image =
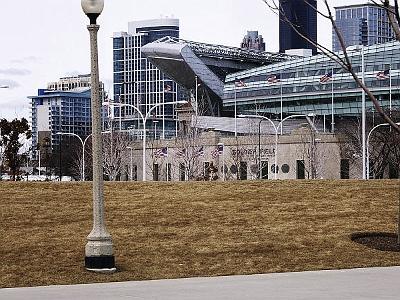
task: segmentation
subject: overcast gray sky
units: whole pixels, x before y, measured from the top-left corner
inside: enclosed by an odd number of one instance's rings
[[[1,0],[0,13],[0,85],[9,85],[11,89],[0,89],[0,118],[29,117],[29,103],[27,96],[36,94],[38,88],[45,88],[47,83],[64,76],[89,73],[89,37],[85,26],[89,21],[80,8],[80,0]],[[105,0],[105,9],[98,21],[101,26],[99,34],[100,76],[106,86],[106,90],[112,90],[112,34],[116,31],[127,31],[128,21],[157,18],[163,16],[175,17],[180,19],[181,38],[191,40],[239,47],[241,41],[247,30],[258,30],[264,37],[268,51],[278,51],[278,19],[261,0],[153,0],[149,1],[127,0]],[[326,45],[331,46],[331,25],[325,20],[319,19],[318,25],[319,41]],[[333,6],[367,2],[360,0],[329,0]]]

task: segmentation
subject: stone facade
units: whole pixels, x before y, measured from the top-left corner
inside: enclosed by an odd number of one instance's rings
[[[229,136],[211,130],[191,139],[182,137],[171,140],[165,140],[149,141],[146,148],[146,175],[148,180],[161,181],[214,180],[240,180],[275,179],[275,153],[278,166],[277,170],[276,179],[321,179],[360,178],[361,174],[360,165],[352,160],[342,159],[341,154],[341,147],[336,136],[329,133],[317,133],[310,131],[307,126],[293,131],[290,135],[279,136],[277,149],[275,143],[275,135],[261,135],[255,134],[237,137]],[[133,145],[133,180],[140,180],[142,176],[142,145],[139,141]],[[128,175],[131,167],[126,165]]]

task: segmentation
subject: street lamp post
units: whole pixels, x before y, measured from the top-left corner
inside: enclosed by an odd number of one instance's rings
[[[132,182],[133,178],[133,148],[128,146],[127,149],[130,149],[130,179]]]
[[[361,105],[362,115],[361,125],[362,129],[362,163],[363,177],[364,181],[367,177],[367,173],[366,168],[367,168],[366,157],[366,105],[366,94],[363,88],[362,91],[362,101]],[[361,64],[362,82],[365,86],[365,50],[363,45],[354,45],[356,46],[352,46],[348,47],[348,50],[352,50],[359,51],[361,55]]]
[[[87,270],[98,272],[116,272],[115,261],[111,236],[106,229],[104,217],[104,191],[103,174],[101,124],[101,107],[99,85],[98,60],[98,56],[97,33],[100,26],[96,24],[96,20],[103,10],[104,6],[104,0],[81,0],[81,5],[84,12],[90,20],[90,25],[87,26],[90,36],[91,58],[91,100],[92,122],[92,133],[93,175],[93,228],[87,238],[87,243],[85,247],[85,266]]]
[[[137,107],[131,104],[120,104],[118,105],[122,107],[125,106],[133,108],[138,114],[141,117],[143,125],[143,129],[142,152],[142,175],[143,181],[146,181],[146,124],[148,119],[151,115],[151,112],[155,109],[160,106],[167,105],[181,104],[185,104],[188,102],[186,101],[172,101],[174,102],[159,103],[150,108],[145,116],[143,114]]]
[[[363,88],[362,91],[362,143],[363,171],[363,179],[367,179],[366,167],[367,169],[366,162],[366,94]],[[361,46],[362,67],[362,82],[365,86],[365,65],[364,50],[364,46]]]
[[[371,129],[368,135],[366,142],[366,156],[367,154],[366,161],[366,172],[367,174],[366,179],[369,180],[370,168],[370,161],[369,156],[370,158],[369,151],[369,144],[370,138],[373,132],[374,131],[378,128],[384,126],[390,126],[390,124],[388,123],[382,123],[384,124],[379,124],[375,126],[375,127]],[[398,125],[400,125],[400,121],[399,123],[395,123]]]

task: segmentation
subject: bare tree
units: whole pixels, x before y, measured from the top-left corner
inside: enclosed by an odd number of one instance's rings
[[[300,132],[299,137],[300,146],[297,151],[300,156],[305,163],[304,165],[306,174],[308,179],[316,179],[321,178],[323,172],[325,153],[325,147],[318,147],[317,137],[317,133],[312,126],[308,125],[306,127],[302,128]]]
[[[303,34],[299,27],[290,20],[283,9],[280,5],[278,0],[262,0],[268,7],[288,24],[289,24],[294,31],[308,42],[313,45],[325,55],[338,64],[344,69],[350,73],[355,81],[365,92],[374,105],[375,109],[382,117],[385,122],[389,123],[391,127],[399,133],[400,133],[400,128],[383,109],[379,101],[370,89],[358,76],[354,68],[347,50],[345,42],[341,31],[337,26],[333,16],[331,6],[328,2],[328,0],[322,0],[326,13],[314,7],[308,0],[301,0],[306,4],[317,11],[318,14],[330,22],[334,31],[338,38],[339,43],[343,51],[342,54],[336,53],[325,46],[311,39],[310,37]],[[387,11],[389,21],[395,33],[396,39],[400,42],[400,32],[399,23],[400,19],[399,14],[399,7],[398,0],[394,0],[394,6],[391,6],[389,0],[381,0],[377,1],[375,0],[374,3]]]
[[[382,178],[384,173],[389,167],[396,172],[398,172],[400,160],[399,161],[400,147],[399,134],[395,131],[387,126],[376,128],[371,136],[369,143],[370,171],[369,177],[378,178]],[[340,133],[339,137],[341,152],[341,156],[347,158],[352,164],[359,165],[359,159],[362,154],[361,127],[360,119],[351,120],[353,121],[348,120],[345,125],[340,128]],[[366,122],[367,132],[370,132],[376,125],[384,123],[384,121],[381,116],[369,110],[366,115]],[[387,111],[387,114],[390,114],[392,119],[396,122],[400,121],[400,111],[396,110],[392,110],[391,112]]]
[[[181,129],[178,136],[175,141],[175,146],[178,151],[176,155],[181,164],[184,166],[186,179],[190,181],[193,180],[199,180],[202,175],[203,170],[203,166],[201,157],[204,156],[204,134],[205,130],[199,127],[200,118],[206,111],[206,104],[203,96],[197,103],[197,109],[194,104],[190,120],[186,120]],[[195,99],[192,98],[192,103],[196,102]],[[190,122],[190,124],[186,123]]]
[[[130,141],[129,134],[125,132],[111,132],[108,134],[104,134],[103,137],[104,172],[108,177],[110,181],[116,181],[121,174],[124,168],[128,162],[128,158],[126,149],[129,145]]]
[[[149,169],[153,177],[153,179],[160,180],[160,178],[166,178],[167,174],[166,173],[166,168],[164,168],[165,158],[160,155],[159,152],[164,146],[156,140],[154,139],[149,139],[147,143],[147,147],[150,151],[148,156],[147,154],[148,159],[146,159],[146,163],[147,167],[146,169]],[[155,172],[157,172],[159,176],[155,176]],[[169,152],[168,155],[170,155]]]

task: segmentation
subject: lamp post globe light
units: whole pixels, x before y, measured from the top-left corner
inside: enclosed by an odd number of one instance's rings
[[[99,84],[98,59],[97,33],[100,26],[96,24],[96,20],[101,13],[104,7],[104,0],[81,0],[81,5],[84,12],[90,20],[90,25],[87,26],[90,36],[91,60],[91,100],[92,122],[92,145],[93,167],[93,228],[87,238],[87,243],[85,249],[85,266],[87,270],[104,273],[116,271],[111,235],[106,231],[104,216],[104,194],[103,171],[102,143],[101,132],[101,108]]]

